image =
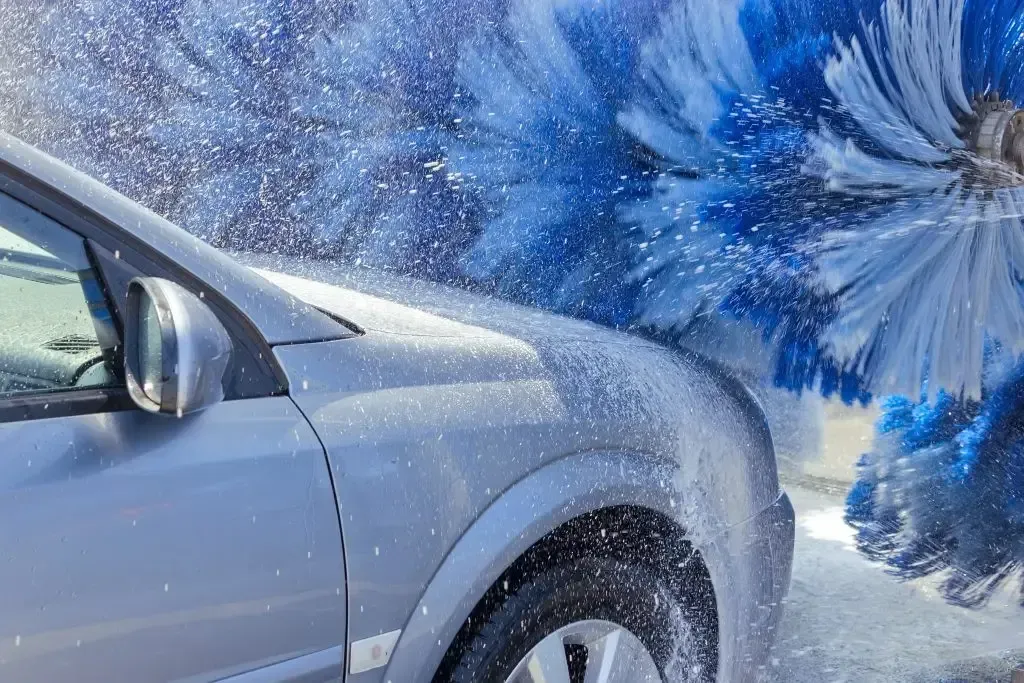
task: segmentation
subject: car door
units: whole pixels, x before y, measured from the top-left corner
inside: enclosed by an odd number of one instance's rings
[[[323,447],[289,397],[248,391],[183,419],[156,415],[135,408],[127,397],[118,358],[121,330],[111,288],[123,284],[98,264],[104,259],[85,238],[10,197],[0,193],[0,680],[20,683],[186,681],[337,681],[342,677],[345,635],[344,567],[337,511]]]

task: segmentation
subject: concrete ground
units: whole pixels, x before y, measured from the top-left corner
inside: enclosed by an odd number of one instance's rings
[[[797,533],[792,585],[777,643],[771,678],[779,683],[966,682],[996,681],[1010,683],[1013,662],[1024,661],[1024,615],[1012,592],[1001,595],[986,608],[976,611],[950,606],[937,595],[932,582],[900,583],[855,551],[852,530],[843,523],[842,487],[824,493],[789,481],[787,487],[797,513]]]

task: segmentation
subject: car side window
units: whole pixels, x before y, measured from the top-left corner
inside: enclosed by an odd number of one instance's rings
[[[0,194],[0,399],[18,395],[117,386],[119,382],[113,360],[118,338],[100,281],[88,258],[84,241],[80,236],[6,195]]]

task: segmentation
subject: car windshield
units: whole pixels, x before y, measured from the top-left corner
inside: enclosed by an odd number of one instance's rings
[[[670,499],[680,518],[704,506],[731,523],[756,519],[765,507],[789,499],[796,513],[792,529],[777,520],[734,547],[708,536],[728,566],[755,567],[725,590],[709,568],[716,595],[737,594],[736,610],[717,611],[715,651],[772,681],[1024,681],[1024,16],[1023,2],[982,0],[49,0],[4,3],[0,19],[0,126],[241,260],[347,326],[372,353],[380,333],[411,339],[501,340],[511,368],[426,340],[401,370],[424,385],[472,386],[478,401],[501,405],[507,420],[526,413],[495,386],[511,377],[537,384],[527,403],[552,420],[572,413],[565,386],[587,397],[590,418],[574,426],[609,444],[623,414],[637,430],[639,453],[684,443]],[[114,384],[115,334],[83,239],[45,244],[22,233],[11,210],[0,207],[0,394]],[[542,681],[531,659],[552,633],[562,639],[571,681],[581,680],[620,622],[588,613],[539,633],[494,681]],[[712,675],[688,658],[686,635],[673,634],[680,666],[667,667],[638,626],[615,639],[650,658],[653,673],[675,683]],[[418,448],[440,453],[451,435],[415,431],[451,412],[417,396],[400,403]],[[761,422],[771,431],[770,500],[707,492],[745,490]],[[472,473],[448,468],[451,510],[491,505],[493,492]],[[664,369],[664,357],[699,365],[718,390]],[[474,448],[491,442],[486,421],[451,428]],[[632,561],[669,552],[645,542],[615,557]],[[377,469],[413,468],[416,460],[399,448]],[[375,385],[375,401],[397,392],[398,372]],[[697,404],[684,419],[649,406]],[[0,680],[10,639],[0,616]],[[549,380],[537,370],[569,372],[573,380]],[[460,680],[458,659],[446,649],[452,680]],[[546,439],[543,420],[521,418]],[[329,381],[291,382],[309,392]]]

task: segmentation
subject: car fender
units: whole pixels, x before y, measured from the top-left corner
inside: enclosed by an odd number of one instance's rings
[[[607,507],[622,505],[642,506],[674,518],[676,505],[672,483],[674,463],[646,455],[604,452],[593,452],[566,456],[535,471],[511,487],[491,504],[457,542],[429,583],[403,630],[382,680],[393,682],[430,681],[453,640],[477,603],[512,563],[545,535],[574,518]]]

